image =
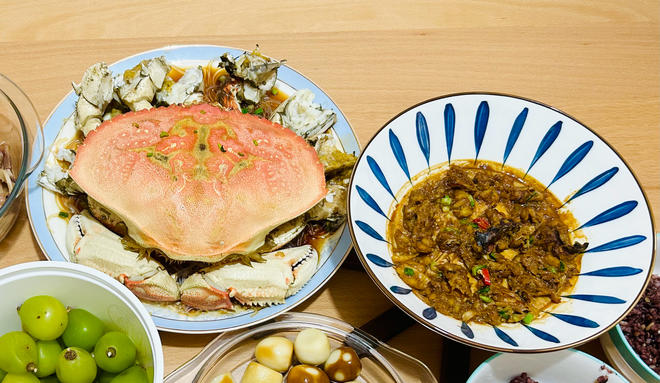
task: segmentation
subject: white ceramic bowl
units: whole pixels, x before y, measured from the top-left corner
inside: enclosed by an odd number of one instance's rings
[[[653,223],[649,203],[632,171],[611,145],[586,126],[564,113],[535,101],[499,94],[467,93],[440,97],[416,105],[390,120],[370,141],[364,149],[354,170],[349,189],[349,223],[356,250],[364,267],[380,289],[398,306],[425,326],[455,340],[475,347],[504,352],[546,352],[575,346],[596,338],[621,320],[640,298],[653,270],[655,239]],[[440,313],[421,300],[399,277],[394,270],[386,229],[394,207],[411,185],[453,161],[460,160],[475,163],[479,160],[495,161],[522,170],[543,184],[564,203],[562,210],[570,211],[578,223],[570,229],[582,231],[589,243],[581,262],[581,273],[572,291],[563,293],[561,303],[548,307],[544,316],[527,325],[522,323],[493,326],[476,323],[465,323]]]
[[[123,331],[132,339],[138,350],[138,361],[145,367],[155,383],[162,383],[164,364],[163,353],[159,335],[150,315],[136,297],[126,288],[118,282],[103,273],[85,266],[64,262],[33,262],[15,265],[0,270],[0,289],[3,293],[0,302],[0,334],[21,329],[21,324],[15,309],[27,299],[36,295],[50,295],[60,300],[64,305],[87,310],[101,319],[109,329]]]
[[[514,377],[526,372],[531,378],[541,383],[549,382],[580,383],[594,382],[600,376],[608,376],[608,383],[628,383],[628,381],[611,367],[595,357],[574,349],[567,349],[561,351],[531,355],[509,354],[497,354],[482,363],[473,373],[466,383],[507,383]]]

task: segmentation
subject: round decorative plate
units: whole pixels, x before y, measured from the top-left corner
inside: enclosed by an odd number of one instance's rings
[[[204,333],[226,331],[253,325],[267,320],[296,306],[317,291],[337,270],[350,250],[351,240],[348,230],[343,225],[325,245],[321,252],[321,257],[318,269],[308,283],[296,294],[286,299],[285,303],[256,310],[247,310],[233,314],[221,313],[205,313],[191,317],[163,305],[143,302],[152,315],[156,325],[160,330],[187,333]],[[59,210],[55,200],[55,194],[37,185],[37,179],[44,166],[43,162],[28,179],[27,210],[32,229],[41,248],[48,259],[58,261],[69,261],[65,245],[65,234],[66,222],[58,217]],[[184,67],[194,65],[204,65],[210,60],[228,52],[235,56],[242,54],[243,50],[218,46],[204,45],[186,45],[184,46],[172,46],[141,53],[121,60],[108,67],[114,73],[120,73],[135,66],[142,60],[162,56],[169,62]],[[297,89],[310,89],[315,95],[314,102],[331,109],[337,114],[337,121],[333,127],[334,132],[347,152],[356,154],[360,151],[356,136],[338,106],[318,87],[311,81],[290,67],[284,65],[278,69],[277,88],[289,95]],[[71,90],[51,113],[44,125],[44,138],[48,151],[46,157],[53,156],[49,149],[55,141],[73,132],[61,131],[64,120],[73,113],[77,96]]]
[[[531,378],[540,383],[553,382],[575,383],[596,382],[598,377],[607,376],[607,383],[627,383],[628,381],[615,370],[600,360],[586,353],[572,349],[532,355],[506,354],[497,354],[482,363],[473,373],[466,383],[507,383],[514,377],[526,372]]]
[[[558,350],[583,343],[602,334],[622,319],[640,297],[653,269],[655,241],[652,217],[648,202],[635,176],[615,150],[594,132],[568,115],[535,101],[500,94],[471,93],[445,96],[416,105],[390,120],[371,140],[361,154],[352,177],[349,192],[349,226],[360,259],[371,278],[394,303],[428,328],[471,346],[506,352],[536,352]],[[520,323],[497,326],[463,322],[440,313],[417,297],[392,268],[391,252],[386,233],[387,224],[396,204],[398,192],[421,178],[416,176],[442,164],[457,160],[490,160],[521,170],[548,187],[552,193],[565,203],[563,208],[571,212],[579,224],[570,230],[580,229],[590,244],[582,256],[581,273],[573,290],[562,296],[562,302],[546,309],[544,315],[527,325]]]

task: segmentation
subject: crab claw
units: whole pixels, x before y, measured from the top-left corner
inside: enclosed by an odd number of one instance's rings
[[[110,231],[85,212],[81,214],[72,216],[67,226],[66,235],[66,248],[72,261],[97,269],[119,280],[137,296],[145,300],[164,302],[178,301],[180,296],[177,283],[164,269],[160,263],[147,257],[140,257],[138,253],[132,252],[124,249],[120,237]]]
[[[213,310],[223,308],[232,308],[230,298],[234,298],[243,305],[262,306],[271,304],[284,303],[285,299],[299,291],[307,282],[315,272],[318,262],[318,254],[310,245],[299,247],[286,249],[262,255],[266,261],[262,263],[254,263],[250,266],[239,264],[212,266],[190,276],[181,284],[181,302],[188,306],[202,310]]]

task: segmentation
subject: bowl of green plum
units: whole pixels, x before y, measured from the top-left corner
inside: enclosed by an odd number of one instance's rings
[[[31,262],[8,267],[0,270],[0,289],[2,296],[0,303],[0,383],[93,383],[160,383],[163,378],[163,352],[158,332],[149,314],[136,297],[120,283],[98,271],[78,264],[62,262]]]

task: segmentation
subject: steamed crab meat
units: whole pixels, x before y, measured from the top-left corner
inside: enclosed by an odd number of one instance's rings
[[[309,221],[321,221],[325,220],[333,222],[341,222],[346,216],[346,202],[348,186],[350,179],[350,171],[344,171],[327,182],[327,187],[328,191],[325,197],[307,213]]]
[[[133,111],[152,108],[152,102],[157,91],[161,89],[170,68],[164,57],[158,57],[153,59],[144,60],[135,67],[123,73],[123,84],[120,85],[117,92],[121,101]]]
[[[315,96],[309,89],[301,89],[292,94],[273,111],[270,120],[286,127],[305,139],[309,141],[314,141],[334,124],[337,118],[335,112],[330,109],[324,109],[318,104],[313,103]]]
[[[66,246],[71,260],[77,263],[92,267],[105,273],[120,281],[137,296],[146,300],[164,302],[178,301],[180,296],[178,285],[160,263],[147,257],[139,257],[138,253],[125,250],[121,241],[120,237],[110,231],[89,215],[83,213],[71,217],[66,230]]]
[[[344,152],[339,141],[332,132],[327,132],[319,136],[315,144],[315,149],[323,166],[326,177],[331,177],[335,174],[344,170],[352,168],[357,161],[357,157],[352,154]]]
[[[52,155],[47,158],[44,166],[44,170],[40,173],[37,180],[38,184],[47,189],[59,194],[72,195],[77,194],[82,192],[69,175],[68,170],[75,159],[75,151],[54,144],[52,150]],[[64,123],[63,130],[73,130],[75,123],[75,115],[71,115]],[[69,164],[65,167],[62,166],[61,163]]]
[[[203,101],[203,74],[201,66],[195,66],[187,69],[179,80],[175,83],[169,76],[165,80],[161,90],[156,93],[156,100],[160,103],[164,103],[168,105],[180,104],[187,105]]]
[[[74,91],[79,97],[76,103],[75,113],[74,111],[76,128],[79,129],[86,135],[100,125],[102,121],[101,119],[107,106],[111,102],[113,94],[113,85],[112,74],[105,63],[96,63],[87,69],[84,74],[80,85],[73,84]]]
[[[306,226],[306,221],[304,215],[301,215],[277,227],[269,233],[266,237],[264,245],[257,251],[262,252],[266,252],[276,250],[290,242],[304,230]]]
[[[262,255],[266,262],[260,263],[254,263],[250,266],[240,264],[218,265],[212,266],[190,276],[181,284],[181,300],[184,305],[203,310],[232,309],[231,297],[235,299],[242,304],[252,306],[261,306],[273,304],[284,303],[285,299],[299,291],[313,275],[316,270],[318,259],[318,254],[310,245],[284,249]]]
[[[244,81],[238,90],[238,96],[242,99],[251,103],[256,104],[260,101],[261,97],[274,86],[277,79],[277,70],[285,61],[278,61],[262,55],[257,48],[253,52],[245,53],[237,58],[232,57],[230,54],[226,53],[222,56],[220,65],[231,75]]]

